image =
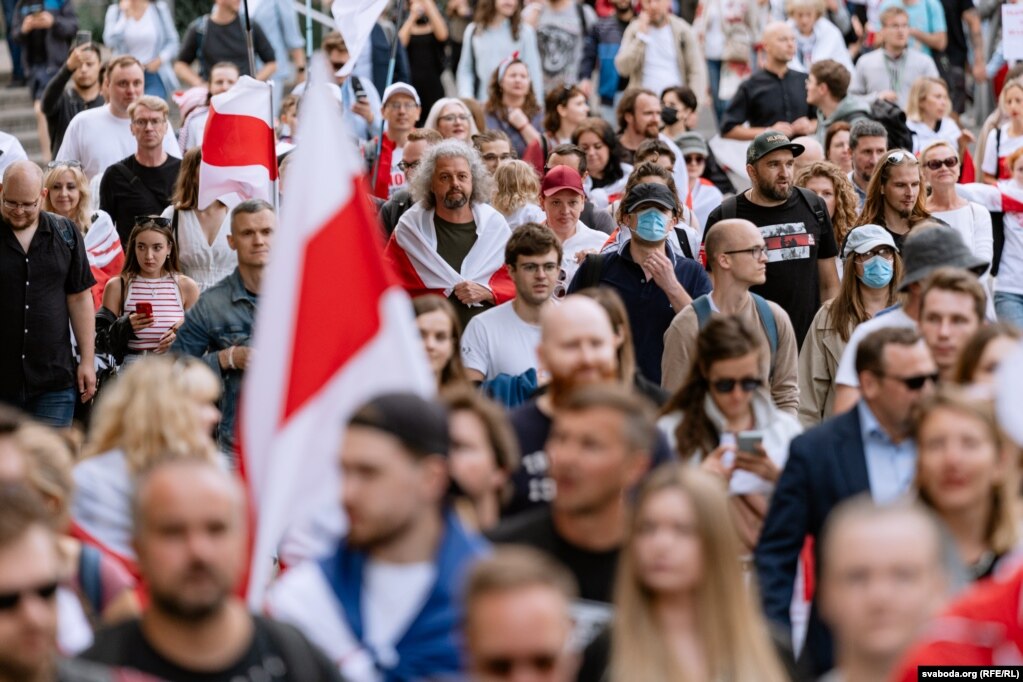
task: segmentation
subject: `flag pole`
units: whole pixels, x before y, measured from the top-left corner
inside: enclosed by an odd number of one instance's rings
[[[385,83],[385,91],[393,82],[400,31],[403,21],[402,15],[404,7],[405,0],[397,0],[394,38],[391,47],[387,76]],[[377,174],[379,170],[380,157],[382,153],[382,143],[384,132],[384,127],[382,123],[381,128],[381,132],[377,140],[374,160],[370,182],[371,190],[375,187],[377,180]]]
[[[248,0],[243,0],[245,20],[246,40],[248,59],[248,64],[251,77],[256,78],[257,73],[256,71],[251,19],[250,18]]]

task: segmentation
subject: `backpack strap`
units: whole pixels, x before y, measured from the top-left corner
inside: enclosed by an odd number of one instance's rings
[[[68,219],[61,217],[55,215],[55,228],[61,238],[72,253],[75,251],[77,242],[74,232],[75,228]]]
[[[710,320],[712,315],[712,310],[710,302],[709,295],[704,294],[692,301],[692,306],[697,316],[698,324],[698,328],[702,330]]]
[[[262,626],[273,644],[278,648],[288,672],[290,679],[301,680],[313,682],[323,679],[321,671],[316,664],[317,653],[309,642],[297,629],[292,626],[260,616],[254,615],[257,626]]]
[[[101,552],[94,547],[83,543],[79,554],[78,571],[79,583],[82,589],[83,595],[91,608],[94,614],[102,614],[103,592],[101,574]]]
[[[810,190],[800,187],[794,188],[799,192],[807,206],[814,214],[820,229],[823,230],[826,225],[826,214],[822,202],[816,201],[817,195]]]
[[[770,352],[770,369],[771,377],[773,378],[776,363],[779,340],[777,324],[774,313],[766,299],[757,294],[750,292],[768,339]]]
[[[179,211],[175,206],[172,213],[171,225],[175,248],[180,248],[179,237]]]
[[[679,242],[680,248],[684,256],[687,258],[695,260],[690,243],[689,242],[687,233],[683,229],[676,227],[675,230],[676,236]]]
[[[732,195],[723,200],[721,207],[721,220],[729,220],[737,218],[737,195]]]

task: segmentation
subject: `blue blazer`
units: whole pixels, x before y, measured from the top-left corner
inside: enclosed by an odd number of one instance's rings
[[[789,613],[798,559],[806,534],[814,537],[818,568],[821,530],[832,509],[842,501],[870,490],[858,412],[856,408],[830,419],[791,441],[788,459],[774,492],[754,556],[760,592],[765,614],[769,620],[790,627]],[[808,660],[815,677],[823,674],[833,667],[832,637],[820,619],[815,598],[811,611],[806,643],[800,657]]]

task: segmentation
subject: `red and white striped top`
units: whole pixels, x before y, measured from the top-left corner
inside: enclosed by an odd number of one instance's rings
[[[124,305],[124,314],[136,312],[136,304],[140,302],[152,303],[154,324],[136,332],[128,344],[129,351],[135,353],[155,350],[159,345],[160,340],[170,328],[184,317],[184,310],[179,287],[173,275],[168,274],[162,277],[153,279],[140,277],[133,278],[129,283]]]

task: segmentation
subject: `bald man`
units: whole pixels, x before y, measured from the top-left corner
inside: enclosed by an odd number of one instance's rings
[[[803,145],[804,151],[794,159],[793,178],[797,178],[802,171],[813,163],[825,160],[824,150],[820,142],[813,136],[807,136],[803,135],[792,140],[793,143]]]
[[[806,102],[806,86],[807,74],[789,69],[788,64],[796,54],[796,39],[794,29],[784,22],[772,22],[764,28],[762,40],[765,57],[764,67],[743,81],[728,105],[721,123],[722,137],[738,140],[750,140],[769,129],[780,131],[789,137],[813,134],[816,129],[816,110]]]
[[[299,633],[289,626],[251,615],[243,601],[234,595],[248,555],[246,550],[245,497],[238,483],[217,464],[199,458],[162,461],[138,479],[134,504],[134,543],[139,568],[152,600],[141,617],[98,632],[93,646],[81,656],[85,659],[134,669],[171,682],[205,679],[250,679],[250,671],[261,670],[264,678],[292,682],[341,679],[333,665]]]
[[[713,314],[733,315],[742,318],[757,334],[762,349],[761,358],[762,378],[769,383],[772,397],[779,408],[796,416],[798,409],[798,387],[797,376],[798,354],[796,339],[789,316],[781,306],[750,292],[750,288],[765,283],[768,256],[760,229],[750,221],[739,219],[718,221],[707,232],[705,242],[707,265],[715,287],[711,293],[699,298],[676,315],[665,334],[664,353],[662,357],[662,387],[672,393],[682,386],[688,376],[696,349],[699,332]]]
[[[46,196],[41,169],[30,161],[17,161],[6,168],[0,187],[0,354],[0,401],[21,408],[42,422],[58,427],[71,425],[77,398],[84,402],[92,399],[96,385],[94,361],[95,311],[90,289],[94,284],[82,235],[73,223],[64,218],[41,210],[42,199]],[[79,364],[74,359],[69,323],[78,344]]]
[[[547,308],[541,317],[541,340],[537,350],[540,380],[548,383],[546,391],[512,411],[509,416],[517,435],[522,455],[521,468],[513,475],[514,495],[504,511],[508,515],[538,505],[544,505],[553,499],[555,486],[548,474],[548,460],[545,448],[554,415],[559,405],[576,389],[582,386],[622,382],[615,342],[615,333],[608,314],[601,305],[587,296],[569,295],[558,305]],[[658,440],[654,456],[657,461],[668,460],[671,455],[666,440]]]

